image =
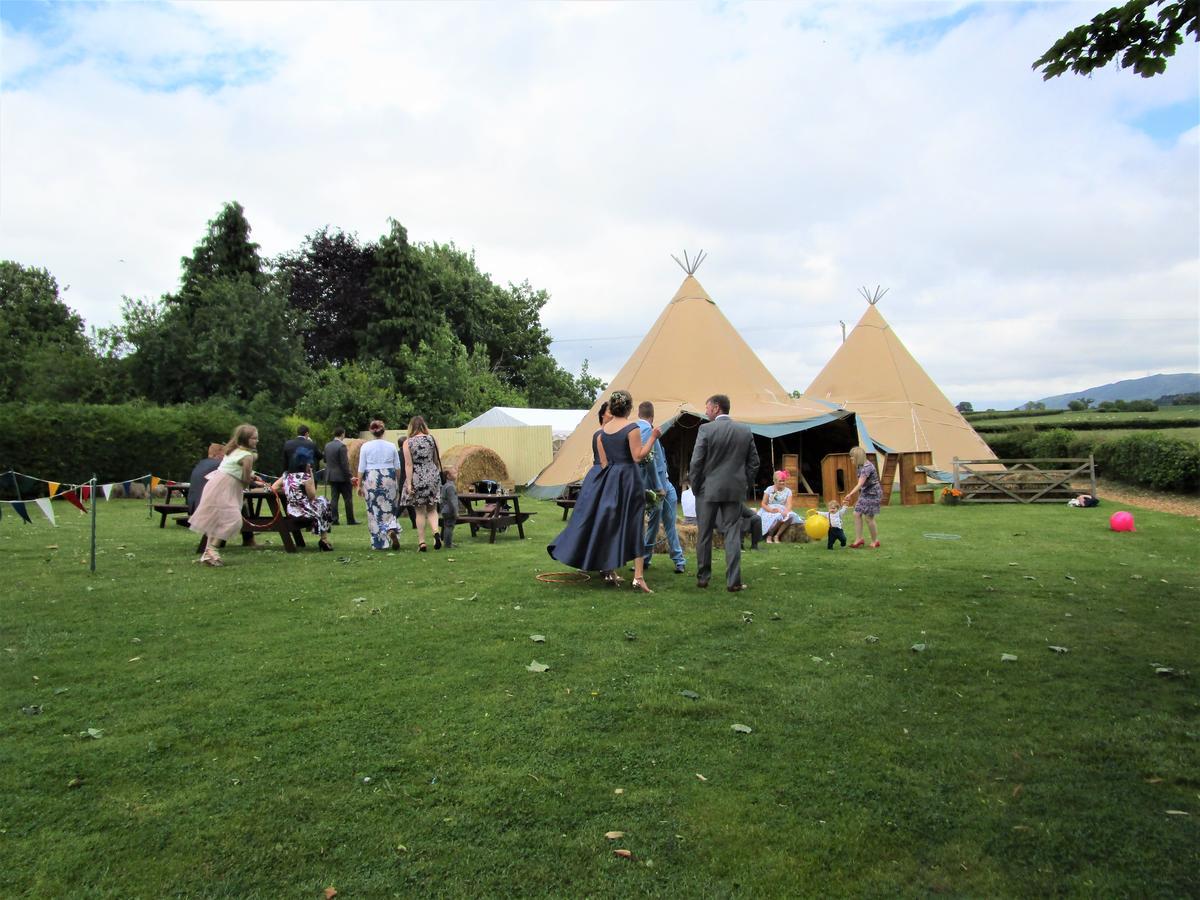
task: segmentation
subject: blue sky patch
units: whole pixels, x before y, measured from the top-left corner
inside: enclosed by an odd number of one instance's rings
[[[1181,135],[1200,124],[1200,97],[1194,97],[1188,100],[1152,109],[1135,118],[1131,124],[1148,135],[1159,144],[1168,146],[1174,144]]]
[[[975,15],[981,8],[980,4],[970,4],[948,15],[935,17],[907,23],[887,31],[884,36],[885,43],[899,45],[909,49],[917,50],[927,48],[937,43],[940,39]]]

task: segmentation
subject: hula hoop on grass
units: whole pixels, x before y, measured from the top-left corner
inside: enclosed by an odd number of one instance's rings
[[[242,517],[244,526],[251,531],[266,531],[272,529],[278,521],[282,514],[285,505],[284,498],[281,493],[277,492],[271,487],[265,488],[275,495],[274,514],[270,522],[263,525],[257,525],[252,523],[248,520],[243,512]]]
[[[548,572],[536,574],[536,579],[544,583],[565,584],[583,583],[589,580],[591,576],[584,572]]]
[[[961,535],[945,533],[926,533],[922,536],[928,539],[932,540],[955,541],[961,539]]]

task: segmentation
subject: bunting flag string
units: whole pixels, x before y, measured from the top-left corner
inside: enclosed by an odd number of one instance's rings
[[[39,498],[34,501],[48,520],[49,520],[52,526],[56,527],[56,522],[50,499],[51,498]]]

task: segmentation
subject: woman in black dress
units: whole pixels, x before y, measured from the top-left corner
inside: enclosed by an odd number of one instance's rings
[[[551,557],[574,568],[592,571],[612,572],[634,559],[634,588],[651,593],[643,577],[643,554],[645,493],[637,463],[646,457],[661,433],[656,427],[652,432],[650,440],[643,445],[637,423],[627,420],[634,402],[628,391],[617,390],[609,397],[609,411],[613,417],[594,435],[594,453],[601,468],[586,478],[568,525],[547,548]]]

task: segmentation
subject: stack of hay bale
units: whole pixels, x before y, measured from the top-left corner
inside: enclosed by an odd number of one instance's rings
[[[478,445],[459,445],[446,450],[442,455],[443,468],[456,468],[455,486],[459,493],[468,492],[476,482],[486,480],[494,481],[502,485],[504,491],[513,491],[514,483],[509,476],[506,465],[499,455],[489,448]]]

